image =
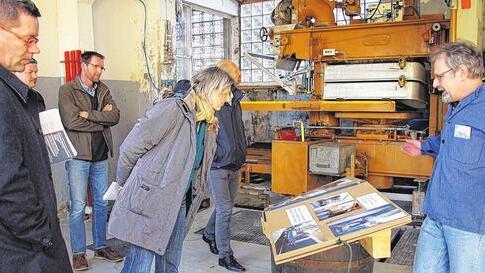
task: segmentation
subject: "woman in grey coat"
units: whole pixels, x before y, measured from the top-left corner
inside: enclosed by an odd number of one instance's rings
[[[133,273],[150,272],[153,259],[155,256],[155,273],[178,273],[184,235],[184,226],[189,227],[200,204],[200,200],[205,189],[212,160],[216,147],[217,121],[214,112],[219,110],[224,103],[231,101],[233,80],[226,72],[216,67],[209,67],[192,77],[192,90],[183,98],[167,98],[158,102],[140,118],[121,146],[117,170],[117,182],[124,187],[116,200],[109,222],[109,233],[122,240],[131,243],[130,252],[126,258],[122,273]],[[191,189],[195,189],[195,198],[187,213],[185,196],[192,198]]]

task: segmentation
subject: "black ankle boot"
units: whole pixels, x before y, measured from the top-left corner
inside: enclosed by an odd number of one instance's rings
[[[243,266],[236,261],[233,255],[230,255],[223,258],[219,258],[219,265],[222,266],[231,271],[240,272],[242,272],[246,270]]]
[[[210,252],[217,255],[219,252],[217,248],[216,242],[215,240],[211,240],[206,237],[204,233],[202,236],[203,241],[207,243],[209,246]]]

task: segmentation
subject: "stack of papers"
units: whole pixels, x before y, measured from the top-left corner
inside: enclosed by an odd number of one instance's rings
[[[61,162],[72,158],[76,156],[77,152],[68,137],[64,129],[60,116],[58,109],[52,109],[39,113],[39,118],[44,138],[47,148],[51,164]]]

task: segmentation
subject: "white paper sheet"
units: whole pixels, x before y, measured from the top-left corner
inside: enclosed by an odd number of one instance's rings
[[[376,193],[372,193],[357,198],[361,205],[368,210],[386,205],[389,204],[383,198]]]
[[[301,206],[296,207],[286,210],[286,212],[288,216],[290,222],[293,226],[314,220],[308,209],[305,205],[301,205]]]
[[[76,156],[77,152],[68,137],[64,129],[60,116],[58,109],[55,108],[39,113],[39,118],[44,138],[48,152],[51,164],[67,160],[72,158]]]
[[[103,196],[103,200],[107,201],[110,200],[116,200],[116,199],[120,192],[122,188],[117,182],[112,182],[110,186],[106,192]]]

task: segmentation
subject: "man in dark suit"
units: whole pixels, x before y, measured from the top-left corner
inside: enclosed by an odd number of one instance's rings
[[[20,81],[12,72],[21,72],[39,50],[37,45],[39,9],[29,0],[0,0],[0,110],[0,167],[0,273],[20,272],[25,273],[51,272],[68,273],[72,272],[65,243],[62,236],[57,215],[57,206],[48,156],[41,129],[38,115],[39,104],[29,87]]]

